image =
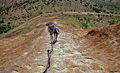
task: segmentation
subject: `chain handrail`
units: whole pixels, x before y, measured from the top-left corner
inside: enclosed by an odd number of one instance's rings
[[[53,39],[51,35],[52,40],[51,38],[51,50],[48,49],[47,52],[48,57],[48,61],[45,69],[43,73],[47,73],[47,72],[50,67],[50,62],[51,54],[53,50],[53,45],[52,41]]]

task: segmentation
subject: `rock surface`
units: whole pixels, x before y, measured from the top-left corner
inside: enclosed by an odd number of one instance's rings
[[[56,26],[60,29],[60,33],[58,38],[58,42],[53,46],[53,51],[51,55],[51,65],[48,71],[48,73],[120,73],[120,29],[120,25],[115,24],[117,25],[106,26],[106,27],[95,30],[85,30],[77,28],[74,27],[68,24],[59,22],[57,23],[56,21]],[[26,34],[18,36],[13,36],[13,37],[1,40],[0,41],[0,73],[43,73],[47,64],[47,50],[50,49],[51,49],[50,41],[50,37],[46,27],[42,24],[41,26]]]

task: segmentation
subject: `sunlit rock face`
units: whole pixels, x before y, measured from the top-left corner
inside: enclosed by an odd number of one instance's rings
[[[76,28],[68,24],[61,22],[55,22],[57,27],[60,29],[60,33],[58,38],[58,42],[57,43],[53,45],[53,51],[51,55],[50,66],[49,70],[48,68],[48,73],[116,73],[114,72],[119,73],[120,71],[120,40],[120,25],[114,24],[116,25],[106,26],[106,27],[94,30],[88,30]],[[47,52],[48,49],[51,50],[50,40],[50,36],[47,30],[47,27],[43,24],[38,27],[32,31],[26,34],[18,36],[13,36],[13,37],[1,40],[0,41],[0,73],[43,73],[46,67],[48,59]]]

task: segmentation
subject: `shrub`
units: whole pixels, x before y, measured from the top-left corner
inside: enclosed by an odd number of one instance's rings
[[[88,27],[88,25],[84,23],[83,25],[82,23],[82,28],[83,28],[87,29]]]
[[[101,9],[94,7],[93,6],[93,10],[98,13],[101,13],[103,11]]]
[[[0,34],[5,33],[14,28],[15,26],[8,24],[3,24],[1,25],[0,26]]]
[[[113,20],[112,21],[108,21],[110,25],[117,23]]]
[[[0,24],[5,22],[4,21],[4,20],[0,20]]]

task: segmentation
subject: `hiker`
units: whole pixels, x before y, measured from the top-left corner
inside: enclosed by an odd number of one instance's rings
[[[52,36],[54,32],[54,24],[50,22],[51,23],[47,23],[46,26],[48,26],[48,31],[50,34],[52,40],[53,38],[53,36]]]
[[[54,30],[54,39],[55,37],[54,41],[56,42],[58,37],[59,31],[58,27],[57,26]]]

